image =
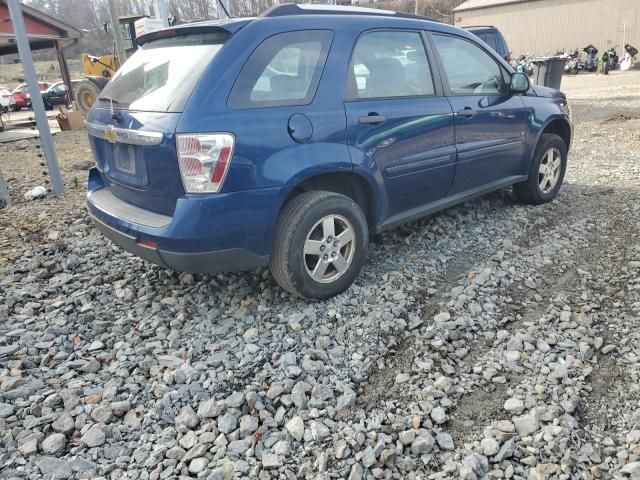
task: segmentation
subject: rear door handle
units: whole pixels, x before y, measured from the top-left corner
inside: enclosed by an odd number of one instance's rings
[[[464,109],[458,111],[456,115],[467,118],[470,118],[476,115],[477,112],[473,109],[469,107],[465,107]]]
[[[360,124],[379,124],[384,122],[385,121],[385,117],[384,115],[380,115],[374,112],[372,112],[365,116],[361,116],[358,120]]]

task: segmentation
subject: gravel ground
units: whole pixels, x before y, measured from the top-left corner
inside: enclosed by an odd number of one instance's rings
[[[41,181],[35,144],[26,142],[1,147],[0,164],[17,202],[0,217],[0,478],[83,478],[148,479],[188,478],[431,479],[581,479],[640,478],[640,113],[640,73],[565,78],[564,86],[572,101],[577,128],[565,187],[556,202],[539,208],[517,205],[508,191],[499,192],[385,234],[372,243],[369,261],[355,285],[339,297],[323,303],[307,303],[281,292],[267,271],[209,276],[179,275],[148,264],[109,244],[92,227],[84,208],[86,170],[90,155],[84,132],[64,132],[55,138],[68,189],[64,198],[25,202],[21,194]]]

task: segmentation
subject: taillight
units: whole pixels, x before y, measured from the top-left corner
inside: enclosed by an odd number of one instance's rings
[[[176,141],[179,166],[185,191],[189,193],[215,193],[219,191],[225,179],[233,153],[234,138],[231,134],[223,133],[213,133],[209,134],[176,134]]]

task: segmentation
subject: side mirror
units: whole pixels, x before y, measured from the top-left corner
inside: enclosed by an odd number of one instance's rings
[[[530,88],[530,83],[529,79],[527,75],[521,72],[515,72],[511,74],[510,91],[515,94],[526,93]]]

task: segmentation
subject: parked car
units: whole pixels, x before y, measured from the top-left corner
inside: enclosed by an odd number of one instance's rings
[[[46,90],[42,94],[43,101],[46,109],[49,110],[58,105],[68,105],[70,101],[66,85],[62,82],[58,82],[53,84]],[[72,80],[71,83],[74,89],[82,80]]]
[[[28,87],[26,83],[24,83],[19,85],[12,91],[12,95],[15,103],[14,104],[13,110],[18,111],[24,108],[31,108],[31,102],[30,95],[28,92]],[[38,85],[40,92],[43,92],[49,88],[51,84],[47,82],[39,82]]]
[[[506,40],[500,31],[495,26],[472,26],[468,27],[462,27],[466,30],[474,34],[488,45],[502,57],[507,63],[511,63],[511,55]]]
[[[13,108],[14,102],[13,98],[10,91],[6,88],[0,86],[0,113],[4,113]]]
[[[119,246],[153,263],[179,271],[208,272],[250,269],[269,265],[276,281],[289,292],[310,299],[325,299],[346,290],[365,263],[370,236],[511,184],[517,200],[538,205],[555,199],[563,181],[573,129],[566,97],[559,91],[531,85],[526,75],[515,72],[504,59],[467,31],[414,16],[367,8],[281,5],[258,17],[175,27],[138,38],[141,47],[115,74],[88,115],[87,129],[97,164],[89,173],[88,208],[99,230]]]

